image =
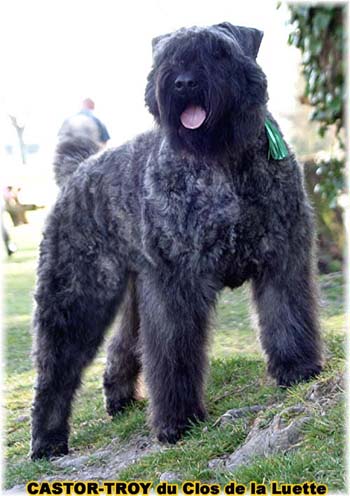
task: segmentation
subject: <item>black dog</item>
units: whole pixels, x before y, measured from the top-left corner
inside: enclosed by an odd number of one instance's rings
[[[41,248],[34,324],[36,332],[36,357],[38,373],[32,425],[32,458],[67,453],[71,404],[84,368],[93,358],[122,301],[124,305],[122,324],[110,347],[104,382],[108,412],[113,416],[134,399],[137,376],[143,370],[149,391],[152,424],[160,441],[176,442],[192,421],[205,419],[203,392],[207,362],[208,321],[219,291],[225,286],[236,287],[250,279],[260,322],[262,345],[268,357],[268,370],[281,386],[315,376],[321,369],[321,348],[313,274],[313,228],[312,213],[304,191],[301,172],[291,151],[281,161],[273,158],[265,126],[267,118],[277,127],[266,109],[267,93],[265,76],[255,60],[262,37],[261,31],[225,23],[207,28],[185,29],[154,39],[154,63],[146,89],[146,103],[157,122],[156,130],[140,135],[120,148],[87,158],[98,149],[95,145],[79,138],[68,139],[59,145],[56,158],[56,175],[62,191],[49,218]]]

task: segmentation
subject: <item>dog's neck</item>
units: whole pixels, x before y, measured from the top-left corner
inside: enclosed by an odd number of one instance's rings
[[[222,162],[226,160],[237,162],[262,139],[261,138],[265,131],[265,122],[267,114],[266,106],[262,106],[247,112],[237,115],[235,119],[229,118],[225,118],[213,129],[202,134],[198,133],[191,135],[189,131],[178,130],[171,128],[164,128],[160,126],[159,130],[169,144],[170,148],[180,155],[185,158],[213,160]]]

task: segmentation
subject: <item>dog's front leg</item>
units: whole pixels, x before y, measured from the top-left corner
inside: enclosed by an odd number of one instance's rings
[[[158,438],[162,442],[175,443],[192,423],[205,418],[205,409],[203,399],[203,391],[207,366],[207,349],[208,323],[210,311],[215,301],[215,290],[210,284],[191,278],[185,278],[175,273],[165,274],[160,270],[157,274],[149,272],[140,277],[139,287],[141,322],[141,334],[143,357],[143,365],[150,398],[151,422]]]
[[[288,386],[299,381],[308,379],[318,374],[322,368],[322,348],[318,318],[317,291],[315,287],[312,257],[312,229],[306,218],[306,222],[295,222],[289,237],[289,242],[281,243],[277,248],[274,256],[266,265],[260,274],[253,282],[253,294],[258,313],[262,345],[267,355],[268,361],[268,371],[277,381],[279,385]]]

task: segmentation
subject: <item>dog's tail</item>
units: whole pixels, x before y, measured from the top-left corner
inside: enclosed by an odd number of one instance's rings
[[[71,175],[72,175],[82,162],[100,150],[100,145],[92,139],[86,136],[82,136],[66,133],[60,140],[56,148],[54,159],[54,173],[56,182],[59,187],[63,187]]]

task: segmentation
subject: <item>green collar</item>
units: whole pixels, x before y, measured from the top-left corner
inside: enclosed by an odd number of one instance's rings
[[[266,118],[265,123],[265,127],[267,135],[269,145],[268,154],[268,158],[269,160],[271,155],[273,159],[278,160],[282,160],[287,157],[288,157],[289,153],[286,145],[280,132],[270,120]]]

